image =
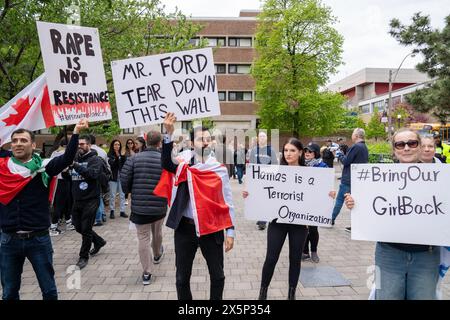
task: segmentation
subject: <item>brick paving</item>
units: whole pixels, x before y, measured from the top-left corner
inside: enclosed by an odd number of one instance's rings
[[[108,243],[97,256],[91,257],[88,266],[81,271],[81,285],[76,290],[76,275],[67,269],[77,262],[81,236],[72,230],[53,238],[55,275],[60,299],[67,300],[95,300],[99,299],[118,300],[159,300],[176,299],[175,276],[175,260],[173,238],[173,230],[163,227],[165,256],[160,265],[153,265],[153,279],[151,284],[144,287],[141,283],[141,267],[139,261],[135,231],[128,228],[128,219],[118,217],[114,220],[108,220],[103,226],[94,228]],[[351,241],[349,233],[345,231],[345,227],[350,225],[350,215],[348,210],[344,208],[334,227],[330,229],[320,228],[319,256],[321,260],[318,266],[332,266],[351,282],[351,286],[304,288],[299,281],[297,289],[297,299],[349,300],[360,299],[367,300],[369,292],[367,282],[371,274],[367,273],[368,267],[374,264],[374,242]],[[231,180],[236,210],[236,228],[237,236],[234,249],[225,255],[225,273],[226,277],[224,295],[224,299],[256,299],[259,291],[261,272],[266,250],[266,230],[258,231],[254,221],[245,220],[243,212],[243,202],[240,194],[243,188],[236,180]],[[288,283],[288,246],[286,242],[277,265],[268,293],[268,299],[286,299]],[[194,299],[209,299],[209,277],[206,264],[199,250],[195,259],[192,273],[191,286]],[[40,289],[31,266],[27,260],[22,277],[21,300],[36,300],[41,299]],[[450,276],[446,276],[443,286],[444,299],[450,299]],[[313,262],[304,262],[303,266],[314,266]],[[336,191],[339,182],[336,178]],[[336,176],[340,175],[337,168]]]

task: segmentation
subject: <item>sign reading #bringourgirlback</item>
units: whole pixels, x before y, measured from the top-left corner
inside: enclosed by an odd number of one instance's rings
[[[328,168],[321,168],[294,166],[264,165],[249,164],[246,169],[246,189],[250,195],[244,200],[245,208],[245,217],[249,220],[260,220],[270,221],[276,218],[278,223],[298,224],[327,227],[331,227],[331,219],[333,207],[333,199],[329,196],[329,192],[334,190],[334,169]]]
[[[86,118],[90,121],[100,121],[112,119],[104,69],[98,29],[80,26],[59,24],[37,21],[37,27],[44,64],[52,113],[56,125],[64,125],[77,123],[82,118]]]
[[[111,63],[119,122],[121,128],[130,128],[162,123],[166,114],[171,111],[177,116],[177,120],[187,120],[220,115],[220,109],[213,57],[211,48],[205,48],[164,54],[113,61]]]
[[[351,214],[352,239],[361,240],[428,245],[450,246],[450,167],[443,164],[353,164],[351,170],[351,193],[356,203]]]

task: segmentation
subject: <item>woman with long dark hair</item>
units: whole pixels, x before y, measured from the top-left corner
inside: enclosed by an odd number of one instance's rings
[[[109,182],[110,196],[109,207],[110,205],[110,219],[115,219],[115,199],[117,194],[119,194],[120,204],[120,217],[129,217],[125,212],[125,196],[122,190],[120,179],[120,172],[126,160],[126,156],[122,154],[122,145],[120,141],[115,139],[111,142],[108,154],[108,161],[112,172],[112,176]]]
[[[134,140],[130,138],[131,139],[127,139],[125,147],[125,155],[127,158],[132,156],[135,155],[135,144]]]
[[[289,281],[288,300],[295,300],[295,295],[301,267],[301,256],[308,233],[307,227],[303,225],[280,223],[275,219],[268,225],[267,238],[267,249],[266,256],[262,272],[261,286],[259,296],[260,300],[267,300],[267,291],[270,283],[286,237],[289,236]],[[303,145],[297,138],[291,138],[284,145],[280,164],[291,166],[304,166]],[[248,191],[243,191],[243,196],[245,199],[248,195]]]
[[[137,153],[141,152],[146,149],[146,142],[144,138],[142,137],[138,137],[136,138],[135,147],[135,152]]]

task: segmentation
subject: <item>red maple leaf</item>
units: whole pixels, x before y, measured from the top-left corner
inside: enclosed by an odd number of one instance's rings
[[[6,125],[7,126],[19,125],[25,117],[36,98],[34,97],[30,105],[29,101],[29,97],[24,97],[26,98],[21,98],[17,100],[17,102],[13,105],[12,106],[13,109],[17,111],[17,113],[15,114],[10,114],[7,118],[2,120]]]

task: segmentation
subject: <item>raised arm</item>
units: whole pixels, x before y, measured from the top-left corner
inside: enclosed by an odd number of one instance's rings
[[[174,113],[167,113],[163,124],[166,132],[164,136],[162,150],[161,160],[163,169],[164,169],[172,173],[176,173],[177,166],[172,160],[173,141],[171,141],[174,130],[174,124],[176,120]]]
[[[88,128],[88,121],[85,119],[81,119],[75,127],[71,138],[68,144],[64,153],[60,156],[54,158],[47,164],[46,169],[46,173],[50,176],[56,176],[61,172],[67,167],[72,164],[78,149],[78,145],[79,133],[82,129]]]

